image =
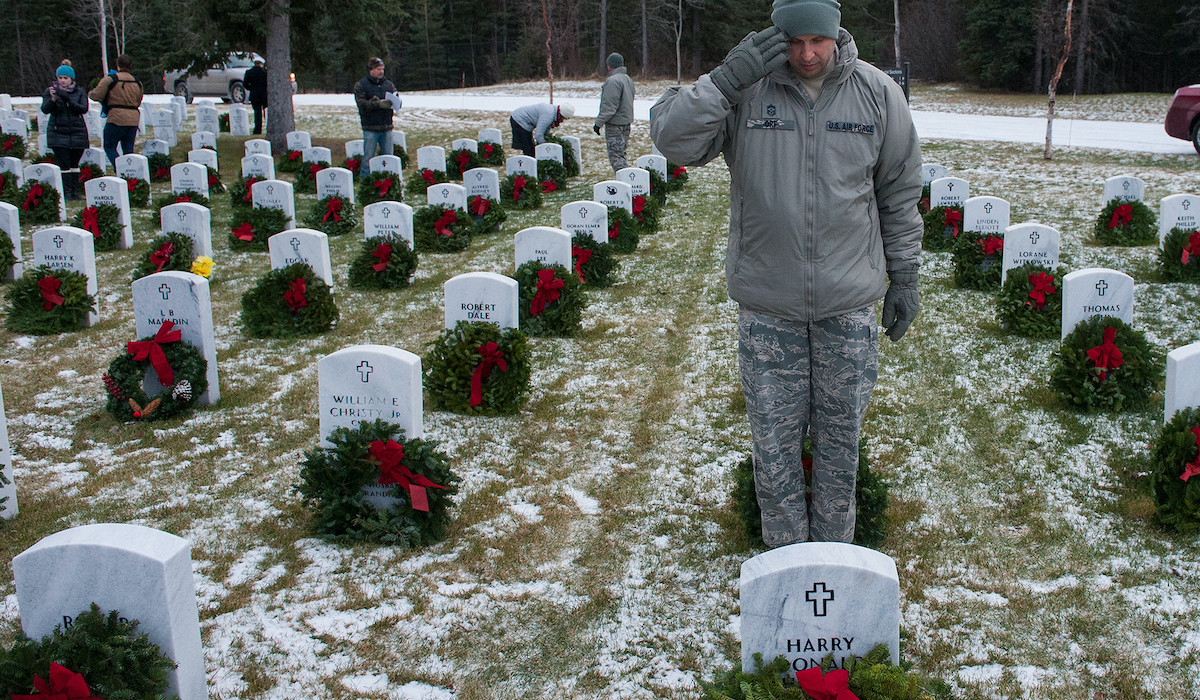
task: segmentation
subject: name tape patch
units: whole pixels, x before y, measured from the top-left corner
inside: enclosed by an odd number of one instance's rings
[[[747,119],[746,126],[751,129],[793,130],[797,129],[795,120],[770,118],[764,118],[762,119]]]
[[[875,124],[866,124],[850,122],[827,121],[827,130],[851,133],[874,134],[876,126]]]

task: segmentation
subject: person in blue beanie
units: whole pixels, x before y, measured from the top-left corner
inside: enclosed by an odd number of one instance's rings
[[[79,163],[85,150],[90,146],[89,135],[83,115],[89,110],[87,93],[75,82],[75,73],[69,60],[64,60],[55,72],[55,81],[43,93],[41,111],[49,116],[47,131],[47,145],[54,151],[56,163],[61,169],[65,200],[79,200]]]

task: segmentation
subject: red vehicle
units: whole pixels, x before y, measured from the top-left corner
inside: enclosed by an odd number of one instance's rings
[[[1196,150],[1200,154],[1200,84],[1178,88],[1174,95],[1166,116],[1164,125],[1166,133],[1170,136],[1184,140],[1190,140]]]

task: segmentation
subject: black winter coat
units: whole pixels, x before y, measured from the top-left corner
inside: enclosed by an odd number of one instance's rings
[[[76,82],[70,90],[57,89],[57,100],[51,100],[49,87],[44,91],[41,112],[50,115],[47,128],[47,147],[54,148],[85,149],[90,146],[89,135],[83,115],[89,111],[88,99],[85,91]]]
[[[360,122],[364,131],[391,131],[393,127],[393,111],[390,105],[373,103],[373,98],[384,99],[387,92],[395,92],[395,86],[391,81],[385,78],[375,81],[368,75],[359,81],[354,88],[354,94],[360,117]]]
[[[267,72],[262,66],[253,66],[244,73],[243,82],[244,88],[248,91],[250,104],[256,105],[267,106],[268,102],[268,91]]]

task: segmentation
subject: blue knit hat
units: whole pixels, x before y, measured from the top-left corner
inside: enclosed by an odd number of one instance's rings
[[[790,37],[808,35],[816,35],[837,39],[840,25],[840,4],[835,0],[773,0],[772,23],[781,29]]]
[[[55,73],[56,76],[66,76],[75,81],[75,73],[72,67],[67,65],[60,65],[57,69]]]

